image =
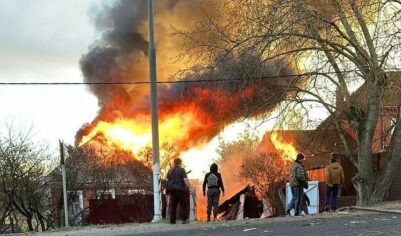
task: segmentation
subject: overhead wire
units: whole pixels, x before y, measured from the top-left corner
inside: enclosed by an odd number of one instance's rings
[[[0,82],[0,85],[16,85],[14,86],[23,85],[37,85],[41,86],[50,85],[135,85],[150,84],[150,81],[130,81],[108,82],[86,82],[81,82]],[[188,79],[184,80],[158,81],[157,80],[157,84],[167,84],[190,83],[200,83],[221,82],[228,82],[243,81],[243,79],[205,79],[189,80]],[[307,73],[295,74],[282,75],[266,76],[262,76],[261,79],[275,79],[280,78],[301,77],[312,76],[328,74],[335,74],[338,72],[305,72]],[[353,70],[340,71],[343,73],[359,72],[360,71],[355,69]],[[392,70],[400,70],[400,68],[392,68]]]

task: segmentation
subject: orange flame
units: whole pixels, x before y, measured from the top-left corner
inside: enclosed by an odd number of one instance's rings
[[[144,148],[151,146],[152,139],[150,122],[150,118],[146,113],[132,118],[118,118],[113,121],[100,121],[87,133],[89,134],[83,136],[79,144],[81,146],[87,143],[91,143],[98,136],[104,137],[104,145],[115,146],[123,150],[129,151],[137,157],[137,154]],[[159,126],[159,137],[160,143],[168,142],[176,144],[177,150],[186,150],[191,144],[191,136],[199,130],[203,130],[211,125],[194,110],[190,107],[186,107],[185,111],[181,110],[165,115],[160,119]]]
[[[283,158],[289,160],[295,160],[297,153],[298,153],[294,146],[290,143],[286,143],[281,140],[278,139],[278,135],[277,132],[273,132],[270,138],[277,151],[281,152],[283,154]]]
[[[103,135],[109,144],[113,144],[124,150],[129,151],[133,153],[138,153],[140,148],[149,144],[150,136],[150,127],[143,126],[138,122],[130,120],[119,119],[113,122],[101,121],[91,130],[89,134],[83,137],[79,145],[80,146],[86,143],[91,141],[94,137],[100,134]]]

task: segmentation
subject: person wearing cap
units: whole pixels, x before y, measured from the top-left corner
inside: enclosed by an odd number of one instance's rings
[[[338,163],[333,153],[331,155],[330,164],[327,165],[325,169],[326,188],[325,205],[325,211],[331,211],[329,210],[335,211],[337,206],[337,197],[340,186],[344,181],[344,175],[342,166]]]
[[[217,219],[218,209],[220,194],[220,189],[222,193],[223,198],[224,196],[224,187],[221,175],[222,174],[218,173],[218,168],[217,164],[213,163],[210,167],[210,172],[206,174],[204,179],[203,186],[203,196],[205,196],[206,194],[206,187],[207,185],[207,221],[210,221],[211,213],[213,209],[214,221],[218,220]]]
[[[293,196],[290,203],[289,203],[287,211],[288,215],[292,207],[293,209],[294,207],[295,212],[294,216],[299,216],[299,215],[302,210],[302,203],[304,192],[303,190],[307,183],[306,173],[303,164],[305,158],[303,154],[299,153],[296,158],[296,159],[293,163],[290,170],[290,184],[292,196]]]
[[[181,166],[182,162],[180,158],[176,158],[174,161],[174,166],[168,171],[167,176],[167,186],[170,198],[170,220],[171,225],[176,223],[176,214],[177,206],[180,205],[180,214],[183,225],[184,224],[188,223],[188,213],[187,205],[185,201],[186,191],[189,191],[190,185],[186,172]]]

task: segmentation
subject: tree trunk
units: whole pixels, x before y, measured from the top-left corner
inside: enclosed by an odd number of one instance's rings
[[[27,222],[29,231],[32,231],[30,232],[34,231],[34,229],[32,223],[32,217],[28,218],[27,217],[26,222]]]
[[[38,218],[38,219],[40,223],[42,232],[46,231],[46,225],[45,227],[44,217],[39,213],[37,214]]]
[[[15,233],[15,230],[13,218],[12,219],[11,215],[10,213],[10,218],[11,232],[14,233]]]
[[[386,186],[375,187],[373,187],[378,185],[376,184],[369,184],[361,179],[361,178],[357,176],[357,177],[354,178],[354,187],[356,188],[357,192],[357,201],[356,205],[359,206],[371,206],[382,202],[385,194],[386,194],[389,188],[390,184]],[[377,178],[375,182],[378,182]]]
[[[355,188],[357,192],[357,206],[370,206],[382,202],[384,195],[387,191],[389,186],[381,192],[377,191],[377,189],[380,185],[380,180],[374,171],[372,151],[373,140],[380,114],[381,95],[383,92],[383,88],[372,82],[379,80],[374,72],[372,81],[367,81],[367,109],[365,113],[361,108],[355,109],[355,115],[352,119],[357,123],[355,131],[357,139],[358,151],[358,163],[357,165],[358,173],[353,180]]]

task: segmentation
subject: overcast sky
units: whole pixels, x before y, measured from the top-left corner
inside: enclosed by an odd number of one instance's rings
[[[79,67],[79,60],[96,37],[94,27],[91,23],[89,15],[95,4],[99,5],[101,1],[91,0],[0,0],[0,82],[81,82],[83,77]],[[0,127],[6,122],[14,121],[15,126],[23,125],[28,126],[32,125],[35,132],[35,138],[48,142],[53,149],[57,146],[59,137],[72,144],[76,132],[83,123],[92,121],[98,110],[97,100],[83,85],[77,86],[18,86],[0,85]]]

